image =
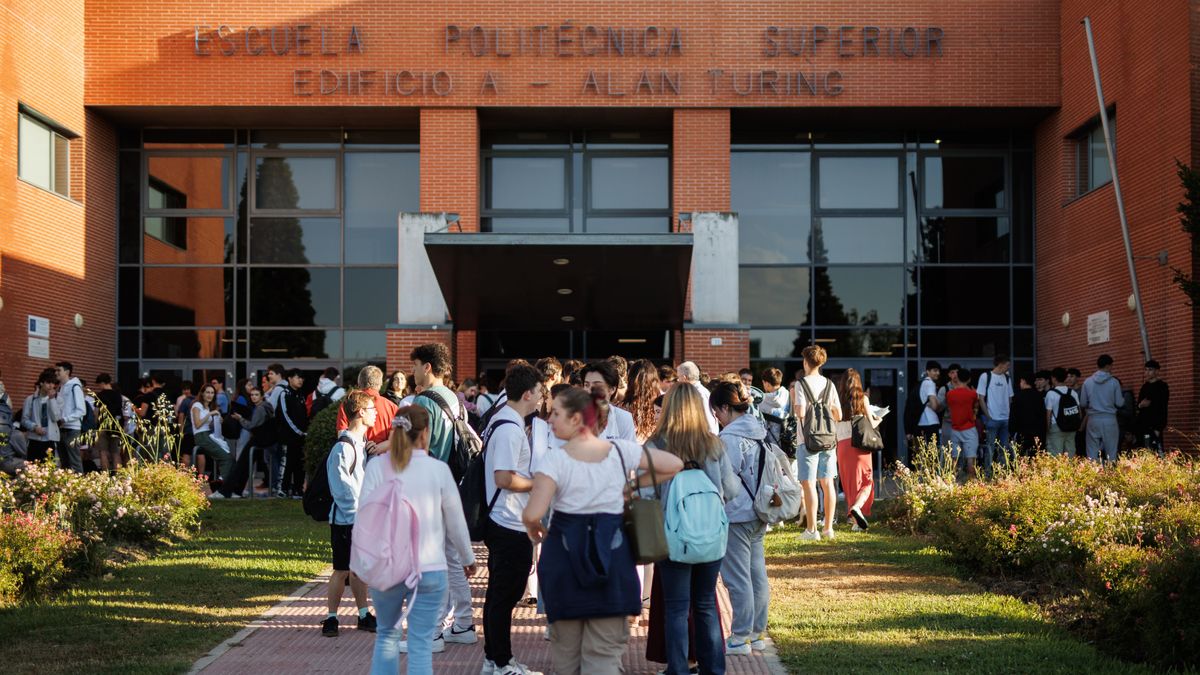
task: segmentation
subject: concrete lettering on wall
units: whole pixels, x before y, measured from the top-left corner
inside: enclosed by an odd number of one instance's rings
[[[943,57],[945,50],[945,33],[940,27],[853,25],[767,26],[741,47],[754,57],[782,62],[778,68],[710,68],[688,71],[674,63],[688,51],[684,30],[676,26],[606,26],[565,21],[524,27],[446,24],[438,35],[444,58],[494,59],[497,68],[457,79],[450,68],[338,67],[327,64],[330,57],[366,57],[369,42],[364,29],[356,24],[345,28],[304,24],[264,27],[252,25],[240,27],[222,23],[193,25],[192,49],[197,57],[324,57],[323,67],[295,68],[292,72],[292,94],[299,97],[359,96],[368,95],[449,97],[462,92],[501,98],[518,87],[530,87],[542,91],[570,84],[534,77],[512,82],[498,67],[517,58],[583,59],[576,91],[581,95],[610,98],[633,97],[678,97],[697,90],[713,96],[766,97],[837,97],[845,91],[847,77],[835,63],[856,58],[918,59]],[[660,64],[634,72],[587,65],[587,59],[606,58],[656,60]],[[834,65],[816,65],[815,59],[834,59]],[[788,59],[799,59],[795,68],[781,65]],[[456,81],[472,80],[456,90]]]

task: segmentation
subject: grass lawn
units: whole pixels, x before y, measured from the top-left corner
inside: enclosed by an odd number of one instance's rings
[[[840,532],[833,542],[799,542],[796,527],[768,534],[766,552],[772,593],[769,618],[771,635],[789,672],[876,672],[899,673],[953,672],[992,673],[1134,673],[1151,671],[1111,659],[1044,620],[1037,609],[1014,598],[987,593],[977,585],[960,580],[945,556],[909,537],[896,535],[877,525],[867,533]]]
[[[0,610],[0,670],[6,673],[185,673],[199,656],[229,637],[328,565],[328,527],[304,516],[299,500],[221,501],[206,513],[204,527],[197,538],[159,551],[153,558],[130,564],[107,577],[88,580],[44,606]]]

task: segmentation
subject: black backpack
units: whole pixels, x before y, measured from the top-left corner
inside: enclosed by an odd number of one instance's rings
[[[303,494],[302,503],[304,512],[318,522],[328,522],[331,509],[334,503],[329,484],[327,472],[327,457],[326,460],[319,463]],[[355,472],[357,467],[358,455],[356,450],[352,463],[351,473]],[[342,437],[340,435],[337,442],[340,442]]]
[[[480,394],[476,401],[477,407],[479,398],[485,398],[492,403],[487,411],[481,416],[476,414],[474,423],[471,427],[481,434],[490,424],[492,419],[498,411],[504,405],[500,400],[499,394]]]
[[[929,378],[924,376],[918,381],[918,385],[911,391],[910,399],[907,403],[905,411],[905,425],[906,433],[911,434],[916,434],[918,425],[920,427],[920,420],[928,404],[927,400],[923,400],[920,393],[923,382]],[[940,425],[942,417],[942,411],[934,411]]]
[[[327,394],[323,394],[318,390],[313,391],[313,399],[310,410],[308,412],[308,416],[311,421],[317,414],[329,406],[333,401],[333,395],[342,389],[340,387],[336,387]]]
[[[417,397],[427,397],[436,403],[446,418],[451,421],[453,429],[449,455],[446,460],[456,484],[462,481],[472,460],[481,454],[483,444],[480,438],[468,424],[464,412],[464,407],[460,405],[459,416],[454,416],[451,412],[447,402],[438,394],[430,390],[425,390]]]
[[[502,419],[485,430],[481,452],[472,457],[463,477],[459,483],[459,491],[463,509],[471,541],[483,541],[490,513],[499,495],[499,487],[489,500],[486,495],[486,450],[487,444],[496,429],[505,424],[517,424],[512,420]]]
[[[1058,407],[1056,413],[1056,421],[1058,428],[1062,431],[1074,432],[1079,430],[1082,426],[1082,414],[1077,401],[1071,393],[1069,388],[1065,388],[1065,393],[1054,389],[1059,395]]]
[[[798,420],[793,411],[789,410],[780,416],[762,412],[762,416],[768,427],[768,434],[785,454],[790,458],[794,459],[799,445]]]

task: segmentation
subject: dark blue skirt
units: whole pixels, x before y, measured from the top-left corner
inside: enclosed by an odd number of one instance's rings
[[[538,563],[539,597],[544,603],[548,620],[594,618],[639,615],[642,607],[640,588],[632,551],[622,526],[622,516],[614,514],[572,514],[555,512],[547,536],[542,545]]]

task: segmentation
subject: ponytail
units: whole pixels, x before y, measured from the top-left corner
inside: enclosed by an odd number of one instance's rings
[[[430,417],[428,411],[420,405],[412,405],[399,408],[393,422],[393,430],[389,452],[393,468],[398,472],[403,471],[410,461],[417,441],[423,432],[429,428]]]

